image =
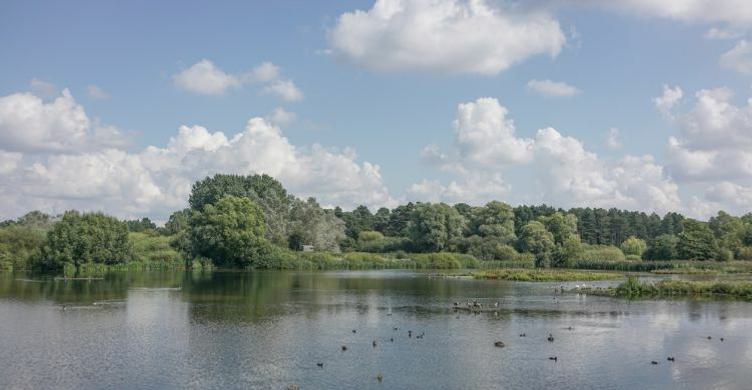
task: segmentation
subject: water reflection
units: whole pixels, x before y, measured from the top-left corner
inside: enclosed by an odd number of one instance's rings
[[[293,383],[305,388],[641,388],[743,388],[752,378],[752,335],[752,304],[732,301],[629,301],[573,294],[553,297],[554,284],[519,283],[460,279],[431,279],[422,274],[403,271],[377,271],[369,272],[227,272],[113,273],[98,281],[40,279],[27,275],[0,274],[0,388],[284,388]],[[479,314],[453,311],[450,304],[475,299],[501,302],[498,311]],[[493,347],[495,340],[504,340],[506,348]],[[385,375],[382,385],[374,379],[377,373]],[[549,332],[555,335],[555,343],[545,340]],[[676,356],[676,362],[666,362],[666,356]]]

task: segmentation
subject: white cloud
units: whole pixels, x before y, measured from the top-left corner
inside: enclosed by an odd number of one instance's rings
[[[669,118],[672,116],[671,111],[682,98],[683,96],[683,92],[679,86],[672,88],[664,84],[663,87],[663,93],[660,97],[656,97],[652,100],[655,106],[661,114]]]
[[[527,88],[544,96],[551,97],[569,97],[577,95],[581,93],[580,89],[563,82],[557,82],[546,79],[547,80],[538,80],[532,79],[527,84]]]
[[[0,175],[8,174],[16,170],[21,162],[23,156],[21,153],[13,152],[5,152],[0,150]]]
[[[484,166],[502,167],[511,164],[529,161],[532,156],[532,140],[516,137],[514,121],[506,117],[508,112],[495,98],[480,98],[473,102],[463,103],[458,106],[457,118],[454,122],[456,140],[463,163],[472,163]]]
[[[285,101],[293,102],[303,99],[303,94],[291,79],[281,79],[281,68],[270,62],[264,62],[246,73],[239,75],[235,75],[224,72],[210,60],[204,59],[173,76],[173,83],[179,88],[191,92],[208,95],[222,95],[230,89],[237,88],[249,83],[260,83],[264,85],[262,92],[271,94]]]
[[[740,40],[732,49],[724,53],[720,58],[720,65],[725,68],[731,69],[742,74],[752,74],[752,44],[745,40]]]
[[[267,173],[278,179],[295,195],[317,197],[322,204],[349,207],[364,204],[371,206],[394,206],[395,202],[383,182],[379,166],[368,162],[360,162],[352,149],[338,150],[319,145],[295,146],[284,136],[279,127],[262,118],[251,118],[242,132],[230,137],[221,132],[212,132],[202,126],[182,126],[164,147],[150,146],[136,153],[97,143],[98,132],[107,134],[107,126],[96,131],[80,106],[65,90],[62,96],[50,103],[43,103],[36,95],[18,94],[0,98],[0,143],[3,149],[0,154],[0,219],[16,217],[32,209],[56,212],[71,208],[86,210],[100,210],[123,217],[147,216],[164,220],[172,211],[186,206],[192,182],[217,173],[234,173],[238,174]],[[30,155],[21,152],[36,151]]]
[[[115,127],[102,126],[88,118],[82,106],[77,103],[69,91],[65,88],[60,96],[47,104],[41,98],[30,93],[17,93],[0,98],[0,148],[9,151],[34,152],[50,151],[63,152],[78,151],[95,147],[124,145],[126,140]]]
[[[283,126],[289,124],[293,122],[297,119],[297,115],[293,112],[286,111],[281,107],[277,107],[266,117],[267,121],[279,126]]]
[[[292,80],[277,80],[268,85],[264,88],[264,92],[275,95],[280,98],[286,101],[291,102],[298,101],[303,99],[303,94],[297,87]]]
[[[558,22],[545,12],[515,13],[492,6],[484,0],[377,0],[371,9],[366,11],[359,10],[342,14],[329,34],[329,40],[336,53],[361,66],[379,71],[429,71],[447,73],[475,73],[487,75],[494,75],[534,55],[547,54],[553,57],[558,55],[566,40]]]
[[[679,126],[679,136],[669,138],[668,155],[672,173],[678,180],[712,182],[719,180],[752,180],[752,101],[748,101],[746,106],[737,106],[732,103],[733,94],[727,87],[708,90],[700,90],[695,95],[696,101],[691,110],[678,114],[674,122]]]
[[[473,201],[477,203],[493,199],[500,199],[508,193],[510,186],[503,180],[502,173],[506,170],[522,168],[531,162],[536,172],[535,181],[539,184],[542,201],[561,206],[584,206],[617,207],[662,212],[679,209],[681,205],[677,186],[668,176],[663,167],[655,162],[652,156],[626,156],[614,163],[606,162],[596,154],[587,150],[581,140],[563,135],[553,128],[539,129],[533,139],[516,137],[513,120],[509,119],[507,110],[494,98],[481,98],[473,102],[460,104],[455,125],[457,147],[455,153],[443,153],[436,145],[428,145],[421,154],[423,158],[455,176],[446,186],[435,180],[423,180],[410,187],[408,193],[411,197],[424,200]],[[529,186],[525,191],[532,192]]]
[[[173,76],[173,81],[176,86],[187,91],[201,94],[212,95],[221,95],[231,88],[235,88],[240,86],[240,81],[236,76],[226,73],[214,65],[213,62],[207,59],[203,59],[194,65]]]
[[[740,213],[750,212],[750,205],[752,205],[752,187],[748,186],[743,186],[735,183],[724,181],[710,187],[706,190],[706,198],[711,201],[721,204],[733,206],[735,210],[739,210]]]
[[[110,96],[102,89],[99,86],[95,85],[88,85],[87,88],[88,96],[94,99],[108,99]]]
[[[270,82],[276,80],[280,75],[280,71],[279,67],[274,64],[270,62],[264,62],[250,71],[246,76],[247,80],[255,82]]]
[[[659,1],[653,0],[625,0],[601,2],[596,0],[585,0],[589,3],[630,12],[642,15],[658,17],[688,22],[723,22],[743,25],[752,22],[752,2],[745,0],[663,0]]]
[[[704,38],[709,39],[725,40],[726,39],[733,39],[741,37],[744,34],[738,31],[726,28],[722,28],[712,27],[704,34]]]
[[[615,128],[610,128],[606,136],[605,143],[608,148],[614,150],[622,148],[622,143],[619,129]]]
[[[31,91],[36,95],[43,98],[49,98],[53,97],[58,94],[58,90],[54,84],[35,78],[33,78],[29,84]]]

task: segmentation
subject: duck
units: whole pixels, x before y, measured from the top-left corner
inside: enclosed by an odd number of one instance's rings
[[[722,338],[721,336],[720,341],[723,342],[724,340],[723,336]]]
[[[573,330],[573,327],[571,326],[570,325],[567,329],[571,331]]]
[[[707,339],[710,340],[712,339],[712,336],[707,336]]]
[[[390,342],[394,342],[394,338],[390,338]]]
[[[668,358],[667,356],[667,361],[675,362],[673,361],[675,361],[675,357],[671,356],[669,356]]]
[[[358,330],[354,329],[352,331],[353,334],[357,333],[357,331]]]
[[[397,327],[393,327],[393,331],[397,331],[400,329]]]
[[[495,343],[494,341],[494,346],[497,347],[501,348],[505,347],[505,344],[501,341],[496,341]]]
[[[323,368],[324,363],[322,362],[317,362],[316,364],[318,367]]]
[[[343,351],[347,351],[347,346],[343,345],[341,347],[342,352]]]
[[[377,373],[376,379],[379,381],[377,382],[382,382],[383,380],[383,376],[380,372],[378,375]]]
[[[554,340],[554,336],[553,338],[552,334],[549,334],[547,338],[547,339],[549,342],[553,342]]]
[[[526,334],[524,333],[522,333],[518,336],[521,337],[526,337]]]
[[[651,361],[651,364],[653,365],[657,365],[660,364],[656,361]]]
[[[558,361],[558,357],[556,356],[551,356],[553,357],[549,357],[548,359],[554,361]]]
[[[412,336],[412,332],[410,329],[408,332],[408,337],[411,338]]]
[[[372,345],[374,348],[378,345],[377,344],[376,340],[373,340]]]

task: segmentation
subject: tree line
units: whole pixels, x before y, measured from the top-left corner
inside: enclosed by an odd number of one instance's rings
[[[0,222],[0,266],[19,268],[34,267],[53,269],[69,264],[119,264],[135,260],[133,240],[149,236],[159,236],[190,262],[197,261],[230,267],[271,267],[307,245],[324,252],[432,253],[449,252],[468,254],[480,260],[503,260],[530,261],[541,267],[566,267],[578,260],[612,261],[617,260],[752,260],[752,212],[737,218],[722,211],[707,221],[699,221],[671,212],[663,216],[628,210],[593,208],[554,208],[546,205],[514,207],[494,200],[483,205],[410,202],[391,209],[382,207],[373,212],[363,205],[350,211],[322,208],[314,198],[300,199],[292,195],[275,179],[267,175],[237,175],[217,174],[194,183],[188,201],[188,208],[174,212],[162,228],[147,218],[123,221],[100,213],[67,212],[57,217],[34,211],[16,220]]]

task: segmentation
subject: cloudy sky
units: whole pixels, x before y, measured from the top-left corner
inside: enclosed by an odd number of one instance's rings
[[[746,0],[544,0],[522,1],[482,0],[280,1],[270,2],[10,1],[0,3],[0,219],[13,218],[35,208],[54,213],[72,208],[103,211],[123,217],[149,216],[163,221],[172,211],[186,206],[191,182],[215,173],[269,173],[299,196],[314,196],[324,205],[391,207],[410,200],[482,203],[495,198],[512,203],[615,207],[659,212],[676,211],[703,218],[722,208],[738,215],[752,210],[752,2]]]

